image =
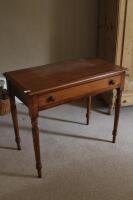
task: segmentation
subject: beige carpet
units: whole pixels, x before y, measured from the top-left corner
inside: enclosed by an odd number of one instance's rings
[[[14,134],[10,115],[0,117],[0,200],[133,200],[133,107],[125,108],[122,109],[120,118],[119,133],[116,144],[111,144],[112,134],[113,116],[106,115],[93,111],[91,117],[91,122],[89,126],[84,125],[85,121],[85,107],[76,104],[67,104],[40,113],[39,123],[40,129],[41,153],[43,168],[43,178],[39,179],[35,176],[37,175],[35,167],[30,121],[27,115],[27,109],[22,105],[18,105],[21,141],[22,145],[22,151],[17,151],[15,142],[14,141]]]

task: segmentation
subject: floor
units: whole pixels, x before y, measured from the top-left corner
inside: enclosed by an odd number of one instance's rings
[[[17,151],[15,142],[14,141],[14,134],[10,114],[0,118],[0,200],[68,200],[133,200],[133,107],[122,108],[119,127],[119,132],[116,145],[111,143],[112,137],[113,115],[110,116],[97,111],[97,105],[91,114],[90,126],[85,125],[86,120],[85,117],[86,111],[84,103],[79,102],[77,103],[67,104],[55,108],[40,112],[39,124],[40,130],[41,153],[43,168],[43,179],[37,179],[36,174],[33,148],[30,121],[27,115],[27,108],[22,105],[18,105],[20,132],[21,137],[22,151]],[[104,107],[100,110],[106,111]]]

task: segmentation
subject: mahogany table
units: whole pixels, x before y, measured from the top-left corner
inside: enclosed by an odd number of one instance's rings
[[[15,96],[17,97],[28,107],[31,120],[34,149],[35,152],[36,166],[38,173],[38,177],[41,177],[41,169],[42,167],[40,153],[39,135],[38,122],[38,112],[42,110],[66,103],[79,98],[85,97],[88,99],[87,120],[87,124],[89,120],[90,96],[101,93],[107,91],[115,89],[117,90],[117,94],[115,110],[115,115],[113,133],[113,137],[112,142],[115,143],[116,139],[119,118],[120,106],[122,92],[124,85],[125,73],[125,69],[110,63],[104,60],[100,59],[90,59],[86,58],[86,59],[73,60],[60,63],[41,66],[8,72],[4,73],[7,81],[8,90],[10,98],[11,106],[11,110],[14,127],[16,142],[19,151],[21,148],[20,143],[19,130],[15,100]]]

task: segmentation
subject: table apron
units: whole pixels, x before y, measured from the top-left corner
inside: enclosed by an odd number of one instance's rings
[[[112,90],[119,87],[123,84],[122,77],[121,75],[117,75],[112,77],[99,80],[92,82],[86,83],[81,85],[75,86],[61,90],[52,92],[46,94],[42,94],[38,95],[38,102],[39,110],[43,110],[58,105],[69,102],[70,101],[86,96],[93,95],[107,91]]]

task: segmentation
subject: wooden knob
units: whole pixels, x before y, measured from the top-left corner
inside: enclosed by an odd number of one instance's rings
[[[49,96],[47,99],[48,102],[54,102],[55,101],[55,97],[53,96]]]
[[[112,79],[110,80],[109,81],[109,85],[115,85],[115,81]]]

